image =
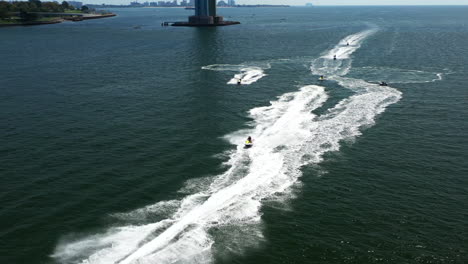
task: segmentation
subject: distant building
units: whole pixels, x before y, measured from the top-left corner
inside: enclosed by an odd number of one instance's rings
[[[235,6],[236,5],[235,0],[228,0],[228,1],[227,5],[231,6]]]
[[[132,3],[131,1],[130,6],[135,7],[139,7],[144,6],[136,1],[133,2]]]
[[[73,1],[67,1],[69,5],[70,5],[78,9],[81,9],[82,5],[83,7],[83,2]]]
[[[173,7],[178,6],[177,0],[172,0],[174,1],[158,1],[157,3],[155,2],[150,3],[151,6],[166,7]]]
[[[157,4],[158,7],[171,7],[178,6],[177,0],[172,0],[174,1],[158,1]]]
[[[217,6],[221,7],[225,7],[229,5],[224,1],[221,0],[221,2],[220,0],[217,4]]]

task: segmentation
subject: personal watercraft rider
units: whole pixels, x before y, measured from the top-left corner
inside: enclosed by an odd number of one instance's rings
[[[324,80],[324,76],[322,74],[319,78],[320,81],[323,81]]]
[[[238,79],[237,82],[238,85],[241,85],[241,79]]]
[[[382,86],[388,86],[388,84],[386,82],[382,81],[381,81],[379,85]]]
[[[251,137],[249,136],[245,142],[244,148],[247,149],[252,147],[253,146],[253,142]]]
[[[337,59],[336,55],[334,55],[333,60],[336,60]]]

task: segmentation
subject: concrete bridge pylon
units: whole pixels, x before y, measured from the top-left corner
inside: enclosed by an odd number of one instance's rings
[[[171,25],[176,26],[191,26],[195,27],[212,26],[224,26],[229,25],[240,24],[240,22],[232,21],[224,21],[223,17],[217,15],[216,10],[216,0],[195,0],[195,15],[189,17],[189,22],[177,22]]]

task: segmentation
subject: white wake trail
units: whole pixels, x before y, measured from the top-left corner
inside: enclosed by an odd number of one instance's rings
[[[321,58],[333,59],[334,55],[336,55],[337,59],[349,59],[352,54],[360,48],[363,41],[367,38],[378,31],[375,29],[369,29],[349,36],[340,41],[340,43],[330,50],[324,53]]]
[[[272,66],[267,63],[258,63],[250,62],[252,63],[247,63],[239,65],[219,64],[210,65],[201,67],[205,70],[218,71],[228,71],[239,72],[232,77],[227,83],[231,85],[237,85],[239,84],[244,85],[248,85],[252,84],[256,82],[267,75],[265,74],[265,70],[270,68]]]
[[[297,170],[300,164],[289,164],[294,160],[285,156],[293,149],[298,149],[301,141],[310,133],[304,125],[315,117],[310,111],[320,106],[326,101],[327,97],[322,87],[314,86],[302,87],[300,92],[293,94],[287,94],[282,97],[270,107],[254,109],[251,111],[252,117],[258,118],[259,122],[252,134],[258,146],[247,153],[251,161],[249,174],[230,185],[219,189],[214,185],[209,198],[203,203],[195,207],[155,239],[147,243],[132,254],[119,263],[128,264],[161,249],[168,244],[176,237],[185,232],[195,232],[200,236],[205,236],[210,223],[221,223],[233,221],[259,221],[260,200],[278,192],[282,192],[294,182],[299,174]],[[279,146],[284,146],[289,145],[286,151],[274,151]],[[220,178],[229,178],[235,170],[230,170]],[[269,122],[262,122],[265,114],[274,119]],[[196,231],[187,230],[191,225]],[[153,260],[159,256],[154,255],[149,257]],[[239,158],[240,155],[232,155],[234,159]],[[240,148],[238,154],[246,151]],[[288,127],[283,126],[288,123]]]
[[[378,31],[375,29],[369,29],[349,36],[340,41],[340,43],[330,50],[323,53],[321,57],[316,59],[312,61],[311,69],[312,73],[316,75],[323,75],[327,77],[325,78],[330,78],[330,76],[343,76],[349,73],[350,68],[351,70],[352,62],[351,55],[358,50],[361,46],[363,41],[370,36]],[[334,56],[336,56],[336,60],[334,60]]]
[[[235,74],[235,76],[226,84],[234,84],[249,85],[255,82],[256,82],[265,76],[266,76],[263,69],[254,67],[249,67],[251,68],[242,68],[240,71],[242,72],[239,74]]]
[[[304,86],[297,91],[281,95],[268,106],[254,108],[250,110],[249,115],[253,119],[252,128],[235,132],[224,137],[231,143],[237,145],[237,149],[231,153],[228,163],[230,167],[226,172],[213,178],[210,185],[203,188],[179,201],[165,201],[132,212],[118,215],[120,219],[139,217],[147,211],[164,210],[165,219],[159,222],[111,229],[106,233],[71,242],[60,243],[53,256],[62,263],[117,263],[121,264],[144,263],[208,263],[213,261],[213,246],[217,241],[209,232],[211,228],[235,227],[240,230],[261,224],[261,201],[274,196],[279,193],[286,193],[300,179],[302,165],[320,162],[326,152],[339,150],[341,141],[359,136],[363,127],[368,127],[374,124],[377,115],[383,112],[387,106],[400,100],[401,93],[395,89],[368,83],[362,80],[343,77],[343,73],[349,70],[352,61],[350,56],[344,70],[338,66],[312,63],[311,69],[315,74],[316,66],[321,66],[323,71],[334,72],[333,79],[342,86],[353,91],[353,95],[341,101],[322,115],[318,116],[312,112],[323,105],[329,99],[324,87],[313,85]],[[253,229],[242,236],[233,236],[229,238],[242,246],[252,240],[262,240],[261,231]],[[370,33],[366,31],[347,37],[358,46]],[[249,135],[253,137],[255,146],[250,149],[243,149],[242,141]]]

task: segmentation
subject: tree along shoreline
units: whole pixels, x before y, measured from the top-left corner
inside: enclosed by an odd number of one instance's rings
[[[58,17],[51,17],[50,19],[46,20],[34,20],[30,21],[14,22],[6,22],[6,23],[0,20],[0,27],[21,26],[45,25],[50,24],[56,24],[68,21],[77,22],[85,20],[96,19],[112,17],[116,16],[116,14],[112,13],[108,14],[94,14],[86,16],[85,15],[81,16]]]
[[[57,2],[42,2],[38,0],[29,0],[28,2],[22,1],[10,2],[0,1],[0,27],[19,26],[54,24],[66,21],[80,21],[92,19],[104,18],[116,16],[116,14],[104,11],[97,12],[96,10],[88,8],[87,6],[83,6],[79,9],[77,9],[64,0],[61,5]]]

